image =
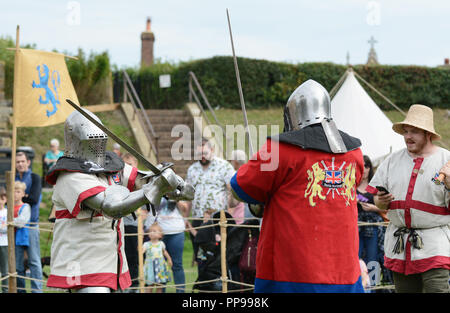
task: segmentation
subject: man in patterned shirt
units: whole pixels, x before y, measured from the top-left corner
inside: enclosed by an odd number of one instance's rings
[[[192,221],[192,227],[196,227],[200,225],[205,211],[214,212],[227,209],[228,197],[228,192],[230,188],[229,182],[235,171],[231,164],[225,160],[214,156],[214,148],[208,139],[202,138],[201,144],[196,147],[196,152],[199,159],[189,167],[187,172],[186,181],[195,188],[195,195],[193,201],[187,201],[179,202],[179,206],[182,211],[184,216],[187,218],[192,210],[192,217],[197,219]],[[194,242],[191,234],[195,258],[197,258],[198,247]]]

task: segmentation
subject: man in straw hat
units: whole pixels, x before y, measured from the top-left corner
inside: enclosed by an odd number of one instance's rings
[[[385,266],[393,271],[396,292],[449,292],[450,246],[450,212],[449,208],[450,194],[450,167],[445,165],[450,159],[450,152],[433,144],[433,141],[442,138],[434,129],[432,109],[424,105],[414,104],[410,108],[404,121],[393,124],[393,130],[404,136],[406,148],[391,155],[380,165],[366,190],[375,195],[375,202],[380,209],[388,209],[387,215],[390,221],[386,231],[385,240]],[[441,184],[436,181],[440,173],[446,174],[446,178]],[[380,187],[384,188],[389,192],[383,191]]]

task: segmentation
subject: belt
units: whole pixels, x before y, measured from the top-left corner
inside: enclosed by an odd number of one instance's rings
[[[409,239],[408,239],[412,244],[414,248],[418,249],[422,249],[424,245],[422,239],[416,231],[416,229],[403,227],[398,229],[394,232],[394,237],[397,237],[397,241],[394,247],[392,252],[396,254],[399,254],[403,252],[405,247],[403,236],[406,234],[410,234]]]

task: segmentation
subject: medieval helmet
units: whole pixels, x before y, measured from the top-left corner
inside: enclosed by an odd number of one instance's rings
[[[285,131],[298,130],[310,125],[320,123],[325,119],[331,119],[331,104],[329,95],[326,89],[322,85],[311,79],[309,79],[298,87],[290,96],[286,105],[284,114],[285,124]]]
[[[77,111],[73,111],[68,117],[65,122],[64,137],[65,135],[65,155],[71,157],[94,163],[102,167],[105,165],[105,153],[108,135]],[[82,109],[96,120],[101,123],[100,119],[93,113],[85,109]]]

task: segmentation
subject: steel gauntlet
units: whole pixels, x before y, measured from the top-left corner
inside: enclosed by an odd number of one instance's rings
[[[152,205],[159,206],[162,196],[167,195],[168,199],[179,200],[193,200],[194,196],[194,189],[192,185],[186,183],[180,176],[176,175],[172,169],[168,168],[161,172],[161,174],[152,177],[149,182],[142,187],[142,189],[146,198]]]

